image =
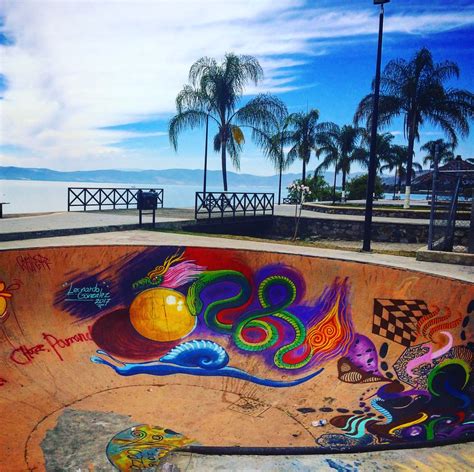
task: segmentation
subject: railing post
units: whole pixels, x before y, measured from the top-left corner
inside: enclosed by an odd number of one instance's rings
[[[436,145],[435,150],[433,163],[432,186],[431,206],[430,211],[430,220],[428,238],[428,250],[433,250],[434,227],[435,213],[435,204],[437,188],[438,172],[438,145]]]
[[[198,208],[198,192],[195,192],[195,220],[197,220]]]
[[[221,217],[221,221],[223,221],[224,217],[224,206],[223,201],[224,203],[225,193],[223,192],[222,191],[220,201]]]
[[[86,201],[87,189],[83,189],[83,195],[84,193],[83,200],[83,211],[86,211],[86,207],[87,205]]]
[[[451,205],[448,216],[447,226],[444,244],[444,251],[452,252],[454,243],[454,237],[456,221],[457,206],[460,188],[461,188],[461,176],[458,176],[456,181],[455,188]]]
[[[67,210],[69,213],[70,209],[70,203],[71,199],[70,195],[71,193],[71,189],[72,188],[68,187],[68,202],[67,206],[68,210]]]

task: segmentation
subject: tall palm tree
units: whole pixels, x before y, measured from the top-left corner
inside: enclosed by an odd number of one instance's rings
[[[274,165],[276,170],[279,174],[278,197],[278,206],[281,202],[282,174],[293,162],[294,158],[285,154],[284,149],[285,144],[289,142],[290,133],[287,129],[288,110],[282,101],[278,114],[274,114],[274,118],[272,126],[266,131],[256,128],[253,129],[252,133],[254,141],[259,145],[263,152],[264,156],[270,160]]]
[[[306,113],[301,112],[297,113],[293,113],[288,116],[286,123],[286,128],[289,132],[288,139],[288,143],[292,146],[288,152],[288,158],[293,161],[297,158],[302,159],[302,183],[304,184],[306,180],[306,169],[310,159],[312,152],[317,153],[316,140],[319,133],[325,131],[327,123],[318,124],[319,115],[319,111],[315,109],[311,109]]]
[[[433,140],[426,142],[419,150],[427,152],[423,159],[423,165],[427,165],[431,166],[433,163],[435,158],[436,148],[438,153],[438,163],[444,164],[453,159],[454,159],[454,146],[450,143],[445,142],[442,138],[437,140]]]
[[[453,144],[457,144],[457,135],[466,136],[469,132],[469,121],[474,115],[474,95],[469,91],[445,87],[444,83],[453,77],[459,77],[459,68],[454,62],[448,61],[440,63],[434,63],[431,53],[428,49],[423,48],[417,52],[411,60],[397,59],[390,61],[384,69],[381,79],[381,90],[379,106],[379,122],[381,126],[391,123],[397,116],[403,116],[405,136],[408,140],[408,156],[405,198],[405,208],[409,208],[412,174],[414,145],[415,140],[419,140],[419,128],[428,121],[442,129],[447,135]],[[369,125],[372,115],[374,93],[363,98],[359,105],[354,118],[355,124],[365,118]]]
[[[198,115],[196,111],[201,114],[205,113],[205,137],[204,160],[203,187],[203,193],[206,193],[207,172],[208,152],[209,124],[209,112],[211,108],[211,101],[205,90],[197,86],[194,81],[193,85],[185,85],[176,98],[176,102],[177,116],[185,116],[198,121]],[[170,139],[176,151],[178,146],[177,137],[178,133],[176,129],[179,125],[179,120],[175,117],[170,122]],[[174,128],[172,130],[172,124]]]
[[[264,94],[258,95],[242,107],[238,109],[238,104],[243,94],[245,85],[249,83],[257,84],[263,78],[263,70],[255,57],[228,53],[221,65],[214,59],[207,57],[201,58],[192,65],[189,74],[190,85],[185,86],[176,99],[177,113],[169,122],[169,136],[172,146],[177,150],[179,134],[187,128],[191,129],[202,126],[209,120],[215,122],[218,131],[213,140],[215,151],[221,154],[223,185],[224,191],[228,190],[227,177],[227,153],[236,169],[240,168],[240,154],[245,140],[242,126],[265,129],[270,126],[273,114],[278,112],[281,102],[273,96]]]
[[[343,200],[345,197],[346,179],[354,163],[358,163],[363,165],[367,165],[367,151],[361,146],[363,133],[363,129],[349,125],[345,125],[341,127],[333,123],[326,125],[326,130],[318,134],[316,141],[319,146],[317,153],[318,157],[324,156],[322,163],[318,166],[316,171],[326,170],[333,165],[335,170],[333,193],[333,201],[335,198],[335,189],[336,175],[340,170],[342,173],[342,190]]]

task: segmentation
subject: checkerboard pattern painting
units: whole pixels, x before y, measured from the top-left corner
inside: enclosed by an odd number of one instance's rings
[[[419,319],[424,316],[430,313],[426,303],[422,300],[379,299],[374,299],[374,312],[372,332],[409,348],[416,338],[416,326]]]

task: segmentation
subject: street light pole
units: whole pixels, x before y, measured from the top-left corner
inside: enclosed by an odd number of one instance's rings
[[[371,251],[372,216],[373,208],[373,196],[375,185],[376,172],[377,162],[376,147],[378,123],[379,101],[380,89],[380,76],[381,64],[382,46],[384,11],[384,4],[391,0],[374,0],[374,4],[380,4],[379,26],[376,71],[374,90],[374,98],[371,128],[371,136],[369,166],[365,215],[364,230],[362,251],[367,252]]]

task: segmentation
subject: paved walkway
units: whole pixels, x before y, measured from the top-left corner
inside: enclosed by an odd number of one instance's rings
[[[83,212],[59,212],[55,213],[14,217],[7,218],[0,220],[0,234],[29,232],[68,229],[99,227],[131,225],[138,225],[138,216],[129,213]],[[157,223],[173,221],[183,221],[183,218],[166,216],[167,217],[157,217]],[[144,223],[151,222],[151,216],[145,216]]]
[[[47,231],[68,230],[82,228],[98,228],[132,226],[138,225],[138,214],[136,210],[120,210],[116,211],[90,212],[62,212],[22,216],[23,215],[13,216],[0,220],[0,234],[39,232]],[[176,222],[194,219],[194,209],[164,209],[157,212],[157,223]],[[364,221],[364,216],[319,213],[311,211],[303,210],[300,215],[305,218],[330,220],[335,219],[347,221]],[[428,220],[379,217],[374,217],[373,222],[398,223],[407,225],[420,224],[428,224]],[[295,205],[280,205],[275,208],[275,215],[280,216],[295,217]],[[151,222],[151,216],[144,216],[144,223]]]

